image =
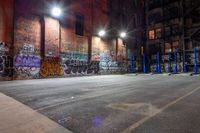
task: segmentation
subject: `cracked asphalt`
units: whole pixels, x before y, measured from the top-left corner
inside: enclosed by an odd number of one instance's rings
[[[103,76],[78,77],[70,78],[40,79],[36,80],[6,81],[0,83],[0,92],[10,96],[53,120],[68,129],[76,133],[200,133],[200,76],[174,75],[170,76],[164,75],[106,75]]]

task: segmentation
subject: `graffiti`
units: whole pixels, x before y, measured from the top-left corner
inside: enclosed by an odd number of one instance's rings
[[[0,42],[0,76],[3,77],[8,77],[12,76],[12,67],[13,69],[12,64],[12,57],[8,55],[9,48],[8,50],[7,44],[3,43],[5,42]]]
[[[7,51],[8,53],[9,50],[6,43],[2,42],[0,42],[0,55],[5,55]]]
[[[61,76],[63,75],[63,71],[61,63],[60,64],[60,59],[58,58],[47,58],[43,60],[42,63],[41,67],[40,72],[39,72],[42,77],[50,77]]]
[[[63,68],[65,76],[66,75],[75,75],[73,76],[82,75],[93,74],[97,74],[99,70],[99,62],[92,61],[91,63],[87,63],[86,61],[72,60],[68,60],[64,63]]]
[[[24,44],[22,47],[21,51],[20,49],[20,54],[26,54],[24,55],[32,54],[33,55],[35,51],[34,46],[30,44]]]
[[[34,47],[34,45],[28,44],[25,43],[22,47],[19,52],[19,54],[17,54],[14,58],[14,65],[15,75],[22,78],[37,78],[39,77],[39,73],[40,69],[41,60],[40,56],[37,55],[37,51]]]
[[[100,73],[114,73],[127,72],[128,69],[126,61],[124,57],[123,56],[123,59],[121,55],[117,57],[120,57],[120,60],[116,61],[116,57],[114,52],[112,51],[104,51],[102,52],[96,53],[92,55],[92,60],[97,61],[99,61],[99,69]]]
[[[127,71],[126,68],[127,70],[126,64],[123,60],[121,61],[115,61],[115,56],[112,54],[107,53],[109,52],[101,52],[100,55],[100,62],[99,64],[100,70],[103,74],[104,72],[108,73],[106,72],[111,73],[120,72]]]
[[[13,69],[12,64],[12,57],[4,55],[2,56],[1,54],[0,59],[0,76],[4,77],[8,77],[12,76],[12,67]]]
[[[77,52],[64,52],[66,53],[61,53],[61,58],[63,58],[67,60],[71,59],[78,60],[83,60],[87,61],[88,59],[88,54]]]
[[[75,76],[79,75],[96,74],[98,73],[99,69],[99,62],[93,61],[89,63],[88,62],[88,56],[87,54],[83,54],[78,52],[69,52],[67,53],[62,53],[61,56],[61,60],[63,68],[64,74],[66,76],[71,75]]]
[[[31,55],[22,55],[18,54],[20,55],[15,56],[14,65],[16,67],[32,67],[39,68],[40,66],[40,57],[39,56]]]

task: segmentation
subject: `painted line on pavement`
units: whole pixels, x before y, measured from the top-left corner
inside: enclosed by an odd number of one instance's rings
[[[189,96],[195,92],[199,90],[200,90],[200,87],[199,87],[197,88],[196,88],[184,95],[169,103],[157,111],[152,113],[151,115],[147,116],[135,123],[130,126],[126,129],[121,132],[122,133],[130,133],[135,129],[146,122],[147,121],[158,114],[162,112],[168,108],[172,106],[182,100]]]

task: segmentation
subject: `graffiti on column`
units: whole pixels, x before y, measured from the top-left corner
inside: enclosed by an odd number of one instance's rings
[[[39,75],[40,66],[41,60],[40,55],[39,57],[36,53],[37,50],[33,47],[35,46],[31,44],[24,44],[17,55],[14,58],[14,66],[15,72],[16,74],[21,76],[22,77],[37,78]]]
[[[63,75],[63,71],[62,66],[60,62],[60,59],[58,58],[45,58],[42,62],[41,68],[40,71],[40,76],[45,77],[43,78],[48,77],[54,77],[61,76]]]
[[[7,46],[7,44],[3,42],[0,42],[0,77],[8,77],[12,76],[12,57],[8,55],[9,49]]]

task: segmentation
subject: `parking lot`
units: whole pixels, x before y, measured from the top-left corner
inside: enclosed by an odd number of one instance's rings
[[[140,75],[131,74],[127,75],[113,75],[95,76],[83,77],[63,78],[15,81],[5,81],[0,83],[0,92],[12,97],[36,111],[44,115],[68,129],[76,133],[158,133],[199,133],[200,129],[199,125],[200,121],[200,76],[178,75]]]

